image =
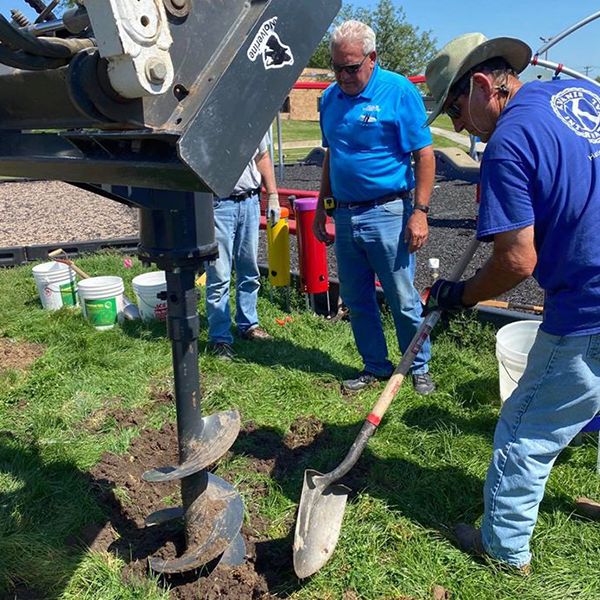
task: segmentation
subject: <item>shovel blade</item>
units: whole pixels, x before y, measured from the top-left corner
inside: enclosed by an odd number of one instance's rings
[[[296,525],[293,552],[294,569],[298,577],[303,578],[309,577],[320,569],[331,557],[338,541],[345,508],[350,489],[343,485],[329,482],[327,477],[314,470],[306,470],[305,472]]]

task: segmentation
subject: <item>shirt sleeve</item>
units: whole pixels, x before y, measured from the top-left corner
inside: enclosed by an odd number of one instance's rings
[[[258,147],[257,152],[255,155],[257,154],[261,155],[265,153],[268,149],[270,144],[270,136],[268,132],[263,136],[263,137]]]
[[[432,144],[432,139],[429,127],[423,127],[423,123],[427,120],[427,117],[423,101],[419,92],[415,85],[407,81],[402,94],[397,110],[397,117],[399,141],[400,149],[405,153],[410,153],[423,148]]]
[[[481,172],[481,197],[477,230],[477,239],[488,242],[495,234],[522,228],[532,225],[535,221],[532,197],[532,179],[523,164],[518,161],[502,159],[504,160],[483,160]]]
[[[329,147],[329,143],[326,136],[325,132],[323,118],[324,120],[324,113],[327,103],[328,91],[326,90],[322,95],[320,101],[319,119],[321,132],[322,144],[323,147],[327,148]]]

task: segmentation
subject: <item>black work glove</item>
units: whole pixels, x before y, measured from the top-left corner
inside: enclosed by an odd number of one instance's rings
[[[446,311],[454,312],[468,308],[473,305],[467,305],[463,303],[462,298],[465,286],[465,281],[455,282],[443,279],[437,279],[430,289],[425,302],[425,313],[428,314],[434,310],[440,309]]]

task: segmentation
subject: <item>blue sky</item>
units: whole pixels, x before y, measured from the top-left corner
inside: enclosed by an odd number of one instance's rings
[[[543,43],[539,36],[548,38],[558,33],[589,15],[600,11],[600,2],[596,0],[453,0],[406,0],[393,4],[403,7],[408,22],[422,30],[431,30],[440,47],[456,36],[467,32],[478,31],[489,37],[507,36],[519,38],[528,43],[535,52]],[[564,63],[568,67],[584,73],[584,67],[589,66],[589,75],[593,77],[600,75],[600,17],[560,42],[548,51],[548,60]],[[362,6],[372,9],[377,5],[377,0],[354,0],[349,3],[356,7]]]
[[[500,0],[493,1],[481,0],[407,0],[393,3],[404,8],[408,22],[422,30],[431,30],[440,46],[459,34],[471,31],[480,31],[489,37],[510,36],[521,38],[536,51],[542,44],[540,36],[548,38],[585,17],[600,10],[600,2],[596,0]],[[594,77],[600,75],[600,17],[568,37],[549,51],[548,58],[584,73],[584,67],[590,67],[589,74]],[[15,8],[30,16],[33,12],[23,0],[0,0],[0,12],[9,18],[11,8]],[[350,4],[372,8],[377,5],[377,0],[351,0]]]

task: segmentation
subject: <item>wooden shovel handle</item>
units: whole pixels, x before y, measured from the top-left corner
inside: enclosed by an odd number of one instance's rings
[[[77,266],[72,260],[66,258],[66,254],[63,249],[58,249],[48,253],[48,257],[55,261],[68,265],[76,273],[83,279],[90,278],[90,275]],[[61,254],[65,254],[65,257],[61,258],[57,257]]]
[[[507,309],[523,310],[527,310],[538,313],[543,313],[543,305],[536,305],[519,303],[495,300],[486,300],[478,303],[479,306],[484,306],[496,308]]]
[[[424,318],[415,335],[410,343],[399,364],[388,381],[371,412],[366,419],[377,426],[397,394],[406,375],[409,371],[416,356],[442,314],[440,310],[434,310]],[[480,244],[474,236],[449,277],[450,281],[457,281],[462,276]]]

